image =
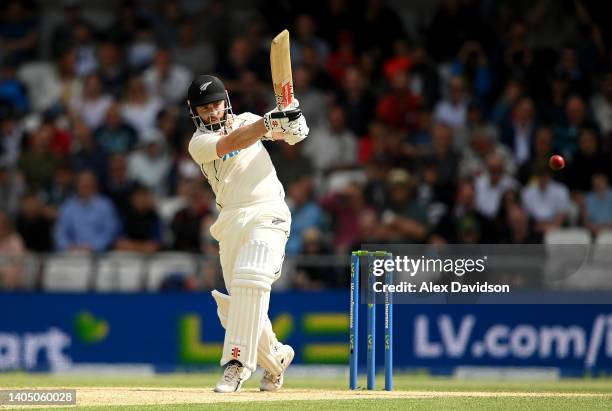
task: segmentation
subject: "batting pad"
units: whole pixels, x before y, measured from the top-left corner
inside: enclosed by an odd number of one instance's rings
[[[231,284],[231,302],[227,318],[226,331],[221,366],[232,360],[237,360],[252,371],[256,371],[257,349],[261,333],[267,318],[270,295],[271,285],[276,278],[276,272],[282,263],[282,254],[268,246],[266,242],[258,240],[251,240],[242,246],[238,254]]]
[[[277,358],[273,354],[274,349],[279,343],[274,332],[269,318],[266,316],[260,337],[257,350],[257,364],[275,375],[282,373],[282,366]],[[222,326],[226,328],[227,319],[231,297],[214,289],[211,293],[217,304],[217,312]]]

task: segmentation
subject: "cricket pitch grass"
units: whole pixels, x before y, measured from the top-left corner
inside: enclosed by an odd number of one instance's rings
[[[515,380],[464,380],[449,378],[414,375],[396,375],[394,392],[357,390],[348,391],[346,378],[314,377],[287,378],[284,389],[277,393],[264,393],[258,391],[259,373],[247,382],[240,393],[217,394],[211,391],[219,374],[166,374],[150,376],[113,376],[57,375],[8,373],[0,375],[0,389],[72,388],[77,390],[77,407],[92,410],[125,410],[164,409],[191,410],[200,409],[223,410],[383,410],[418,410],[422,409],[449,410],[469,409],[474,410],[513,410],[520,409],[541,410],[612,409],[612,378],[568,379],[557,381]],[[72,407],[53,407],[54,410],[76,408]],[[380,388],[383,384],[382,377],[377,383]],[[44,410],[51,407],[29,407]],[[0,409],[9,408],[0,404]]]

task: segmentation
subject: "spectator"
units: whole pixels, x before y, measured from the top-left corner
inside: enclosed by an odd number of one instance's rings
[[[98,193],[96,177],[92,171],[83,171],[78,174],[76,195],[69,199],[61,206],[54,236],[56,248],[61,251],[101,252],[107,250],[115,240],[119,226],[119,221],[114,206],[108,198]]]
[[[591,105],[593,108],[594,116],[603,134],[609,139],[612,132],[612,71],[605,74],[602,84],[601,91],[591,98]]]
[[[90,129],[95,129],[101,125],[112,102],[112,96],[103,93],[102,84],[99,74],[93,73],[86,76],[83,81],[83,88],[80,96],[74,96],[71,101],[70,106],[72,114],[80,117]]]
[[[46,113],[43,122],[43,127],[48,127],[51,135],[50,139],[49,148],[59,159],[65,158],[65,157],[70,155],[73,148],[72,136],[66,126],[65,120],[55,113]],[[82,119],[78,118],[73,120],[72,128],[76,128],[74,123],[78,122],[82,123]],[[60,126],[63,122],[64,126]]]
[[[32,17],[31,12],[34,6],[23,1],[15,0],[8,0],[2,7],[2,12],[0,22],[0,41],[3,53],[12,53],[20,62],[33,59],[36,54],[36,48],[38,44],[38,36],[36,23]]]
[[[121,251],[130,251],[144,253],[152,253],[159,250],[162,245],[162,223],[160,218],[155,209],[155,201],[153,196],[149,190],[143,186],[135,186],[130,197],[130,205],[126,213],[123,218],[122,227],[122,231],[114,245],[115,249]]]
[[[502,141],[512,152],[516,163],[518,167],[529,161],[531,155],[534,135],[536,127],[535,122],[535,111],[533,102],[529,97],[524,97],[517,102],[513,110],[511,121],[502,128]]]
[[[89,26],[89,24],[82,14],[82,9],[79,2],[67,1],[64,5],[62,10],[63,14],[62,19],[54,28],[51,35],[51,45],[54,57],[58,57],[68,48],[73,46],[76,40],[76,31],[79,26],[84,25]]]
[[[355,65],[357,61],[354,45],[352,40],[349,35],[346,34],[339,36],[338,46],[327,58],[326,68],[334,83],[337,86],[341,85],[347,69]]]
[[[283,183],[284,187],[288,187],[294,182],[300,180],[305,177],[313,177],[313,167],[310,159],[303,154],[304,144],[298,144],[294,145],[282,144],[279,149],[271,153],[271,157],[275,167],[279,180]]]
[[[164,136],[157,130],[153,129],[142,136],[141,149],[130,154],[128,161],[128,177],[132,180],[140,183],[147,187],[157,195],[163,195],[167,193],[168,189],[168,181],[171,164],[171,159],[167,152],[167,148],[164,140]]]
[[[394,169],[389,173],[388,182],[387,201],[382,214],[382,222],[391,242],[398,243],[419,243],[424,241],[428,233],[428,218],[425,206],[419,202],[415,194],[415,181],[409,173],[401,169]]]
[[[142,78],[135,76],[129,79],[127,84],[125,100],[122,109],[122,115],[126,122],[138,132],[140,139],[154,127],[157,117],[163,106],[162,99],[150,95],[146,88]]]
[[[361,15],[361,19],[357,22],[357,27],[368,27],[368,30],[357,30],[355,34],[358,39],[359,48],[366,50],[376,49],[384,56],[390,55],[392,46],[395,40],[401,38],[405,37],[402,23],[397,13],[383,1],[377,0],[367,0],[365,6],[365,10]]]
[[[73,151],[71,156],[72,168],[76,171],[87,170],[89,169],[95,172],[97,178],[102,179],[107,166],[107,156],[105,152],[99,148],[93,136],[91,131],[84,122],[79,119],[74,119],[73,124],[74,141],[73,146]]]
[[[487,171],[475,178],[476,207],[481,214],[490,219],[497,215],[500,205],[503,193],[510,189],[514,189],[518,187],[518,183],[510,176],[504,173],[504,160],[500,155],[493,153],[486,158],[487,167]]]
[[[309,46],[314,49],[321,60],[325,61],[329,53],[329,47],[324,41],[316,36],[316,23],[310,15],[306,14],[299,14],[295,21],[295,34],[291,42],[291,53],[292,63],[295,65],[300,65],[304,59],[303,55],[305,46]]]
[[[372,161],[384,162],[387,158],[387,145],[388,137],[391,132],[391,130],[386,123],[380,120],[374,119],[368,124],[368,133],[359,140],[358,153],[358,159],[360,164],[366,164]]]
[[[567,78],[560,76],[554,76],[551,85],[550,97],[539,105],[543,108],[539,110],[544,120],[550,123],[557,124],[562,123],[565,116],[565,108],[569,93],[569,82]]]
[[[303,57],[303,61],[301,65],[299,65],[309,69],[311,73],[313,86],[322,90],[328,90],[334,87],[334,85],[330,76],[326,70],[324,65],[324,61],[317,51],[314,45],[305,44],[302,51]]]
[[[565,111],[565,116],[562,123],[556,130],[555,148],[565,156],[570,157],[574,154],[577,148],[578,138],[581,130],[585,128],[593,129],[598,133],[598,127],[590,118],[585,103],[581,97],[577,96],[572,96],[567,101]]]
[[[570,203],[569,193],[567,187],[560,183],[553,181],[550,169],[546,166],[542,166],[536,173],[534,182],[523,188],[521,194],[523,206],[529,215],[535,222],[535,231],[540,234],[544,234],[551,229],[559,228],[565,220],[569,211]]]
[[[110,41],[107,41],[99,45],[97,59],[99,64],[98,71],[104,89],[116,99],[120,99],[123,86],[127,79],[127,71],[124,62],[122,58],[121,51],[117,44]]]
[[[430,159],[426,159],[421,165],[417,179],[420,182],[416,191],[416,198],[423,204],[428,204],[428,220],[433,223],[437,222],[440,215],[453,201],[454,189],[454,182],[450,185],[446,186],[441,183],[439,179],[439,171],[435,163]]]
[[[138,18],[136,26],[132,38],[126,50],[126,55],[129,67],[134,71],[137,72],[142,70],[153,62],[157,46],[155,40],[151,19],[143,18]]]
[[[19,206],[19,201],[25,190],[23,179],[16,171],[10,168],[5,164],[0,163],[0,212],[12,217],[17,213]]]
[[[154,30],[156,39],[164,39],[164,41],[173,44],[177,43],[178,38],[178,31],[179,25],[183,11],[181,2],[176,1],[163,2],[155,12]]]
[[[408,131],[414,129],[417,121],[417,115],[421,106],[421,100],[410,90],[410,77],[408,72],[404,70],[399,70],[393,76],[391,82],[391,91],[379,98],[376,110],[377,117],[391,126],[399,128],[403,131]]]
[[[77,56],[76,67],[76,72],[79,77],[82,77],[94,72],[98,64],[96,57],[96,45],[94,41],[94,34],[91,27],[86,22],[78,22],[74,28],[74,43],[73,45],[76,49]]]
[[[96,129],[94,134],[96,143],[108,156],[117,153],[127,154],[132,151],[136,146],[138,141],[138,137],[135,129],[122,119],[121,114],[121,107],[118,102],[111,103],[106,112],[104,122]]]
[[[44,201],[51,209],[56,211],[66,200],[74,194],[74,173],[69,163],[63,162],[58,164],[57,168],[53,172],[53,177],[51,181],[44,189]]]
[[[476,41],[466,41],[462,46],[456,58],[451,64],[450,71],[452,76],[459,76],[465,78],[470,87],[474,92],[474,97],[479,101],[486,101],[493,86],[493,74],[489,66],[488,59],[481,44]]]
[[[328,124],[324,127],[312,131],[310,136],[305,142],[304,155],[308,157],[317,171],[322,172],[328,172],[345,167],[349,167],[356,164],[357,156],[357,146],[356,137],[353,133],[346,129],[345,121],[346,119],[344,110],[340,106],[335,106],[330,108],[328,115]]]
[[[368,121],[374,112],[376,101],[365,81],[363,74],[357,67],[349,67],[346,70],[341,87],[337,95],[337,102],[345,108],[347,119],[347,127],[360,138],[368,131]],[[310,123],[310,116],[308,118]]]
[[[487,243],[490,238],[489,233],[490,223],[487,218],[478,211],[476,207],[475,196],[475,189],[473,183],[467,180],[463,180],[458,183],[455,200],[452,207],[448,209],[434,228],[429,242],[436,244],[443,244],[447,243],[451,244],[460,243],[464,240],[469,240],[470,243]]]
[[[521,83],[515,80],[510,80],[505,86],[501,96],[492,108],[491,118],[493,122],[500,126],[506,125],[512,123],[512,111],[522,97],[523,95],[523,87]]]
[[[23,259],[25,252],[23,241],[18,233],[16,233],[11,221],[6,214],[0,212],[0,288],[9,289],[21,288],[25,285],[24,270],[24,264]]]
[[[287,201],[292,214],[291,229],[292,234],[287,241],[286,250],[287,255],[298,255],[303,248],[304,233],[308,230],[313,229],[323,229],[323,212],[317,203],[312,199],[312,182],[307,178],[303,178],[293,182],[289,187]]]
[[[422,105],[426,107],[433,107],[439,97],[440,89],[438,72],[436,67],[431,61],[426,49],[423,45],[416,45],[412,50],[411,55],[412,67],[410,71],[412,83],[411,88],[416,94],[421,96],[422,100]]]
[[[103,181],[103,192],[113,203],[120,216],[123,216],[127,212],[129,204],[129,197],[134,184],[128,175],[128,168],[126,156],[118,153],[110,156],[108,163],[108,168],[105,173],[105,177]]]
[[[45,124],[30,135],[28,139],[29,144],[27,149],[22,153],[18,162],[18,166],[23,175],[27,187],[32,190],[37,190],[41,189],[50,182],[53,170],[57,166],[58,160],[57,156],[51,152],[50,145],[53,131],[53,127],[49,124]]]
[[[109,40],[118,44],[130,44],[135,37],[137,28],[143,21],[138,12],[138,6],[136,3],[128,2],[121,2],[114,7],[115,17],[109,28],[108,33]]]
[[[78,95],[82,87],[82,82],[78,72],[78,57],[76,48],[67,48],[61,55],[57,63],[57,67],[56,71],[53,75],[58,77],[50,79],[53,83],[51,86],[52,95],[58,99],[52,102],[57,105],[58,101],[64,107],[68,106],[72,98]],[[35,90],[30,88],[30,94]]]
[[[587,194],[585,202],[585,224],[595,236],[602,230],[612,228],[612,192],[609,188],[607,175],[601,173],[595,173],[592,178],[592,190]]]
[[[186,135],[192,136],[193,132],[192,127],[191,129],[192,123],[187,127],[180,127],[186,125],[186,123],[181,123],[177,120],[184,120],[184,117],[180,116],[181,111],[175,106],[168,106],[160,111],[157,117],[156,126],[164,136],[170,150],[177,152],[186,149],[182,144],[182,139]]]
[[[382,62],[382,70],[388,82],[390,82],[397,71],[410,71],[412,64],[412,59],[410,53],[410,47],[408,41],[405,39],[396,39],[393,43],[393,56],[390,57]]]
[[[253,87],[262,87],[259,82],[249,84],[246,80],[255,78],[255,80],[265,78],[269,72],[269,67],[264,69],[263,64],[258,54],[258,50],[254,46],[246,37],[238,36],[233,40],[229,49],[224,55],[226,58],[219,61],[216,70],[223,79],[225,85],[231,94],[232,98],[232,103],[235,112],[239,112],[243,111],[240,107],[242,100],[244,94],[252,91]]]
[[[14,57],[10,56],[6,56],[4,59],[0,60],[0,101],[8,103],[11,108],[17,113],[24,114],[29,110],[30,106],[26,85],[20,80],[16,76],[17,63]]]
[[[558,75],[567,78],[569,81],[569,91],[576,94],[584,97],[590,93],[591,85],[589,79],[585,75],[582,68],[579,63],[578,52],[574,47],[565,47],[560,54],[559,61],[555,70]]]
[[[426,35],[428,47],[436,61],[447,61],[451,59],[455,56],[468,29],[467,25],[470,24],[466,20],[460,2],[448,0],[439,4],[426,31]],[[444,33],[455,33],[451,36]]]
[[[173,56],[176,63],[185,67],[194,75],[210,72],[214,69],[216,62],[216,57],[214,48],[209,42],[203,41],[199,38],[197,30],[201,30],[200,24],[195,24],[194,19],[187,18],[180,24],[179,31],[178,44],[172,48],[173,52]]]
[[[153,60],[153,65],[146,70],[143,75],[143,79],[148,89],[149,94],[160,98],[167,104],[177,104],[185,99],[185,91],[189,86],[192,79],[192,74],[184,67],[173,62],[171,52],[167,49],[158,49]]]
[[[533,229],[533,223],[524,209],[518,205],[514,205],[508,210],[504,226],[501,232],[501,238],[500,243],[507,244],[536,244],[541,242],[541,238],[536,235]]]
[[[475,130],[485,128],[489,130],[495,140],[498,140],[498,127],[494,124],[488,121],[484,116],[481,105],[474,101],[471,101],[468,106],[466,117],[466,124],[464,128],[454,131],[454,148],[461,149],[469,142],[469,138]]]
[[[355,222],[360,220],[361,215],[370,211],[371,207],[365,203],[363,188],[357,183],[351,183],[339,191],[333,192],[322,197],[320,201],[321,206],[329,213],[334,226],[334,238],[335,252],[340,254],[345,253],[361,238],[361,234],[360,228]]]
[[[517,178],[521,184],[525,185],[534,174],[537,169],[548,164],[550,158],[553,153],[553,143],[554,139],[553,130],[547,126],[541,126],[536,131],[534,136],[533,151],[529,161],[523,164],[519,169],[517,173]]]
[[[198,165],[193,160],[188,150],[191,135],[187,134],[183,137],[183,144],[181,144],[179,151],[175,154],[171,170],[172,193],[177,184],[177,181],[186,180],[192,180],[201,178],[202,174],[202,171]]]
[[[460,77],[452,77],[449,81],[449,90],[448,97],[439,102],[436,106],[434,112],[434,118],[436,121],[444,123],[450,126],[454,129],[461,129],[466,125],[467,111],[469,100],[465,92],[465,87],[463,79]]]
[[[209,206],[210,199],[200,181],[195,180],[189,182],[186,186],[186,206],[177,212],[172,219],[170,226],[172,232],[173,242],[173,249],[181,251],[201,253],[205,251],[203,241],[207,219],[211,215],[211,210]]]
[[[293,71],[294,87],[296,95],[299,96],[299,103],[304,115],[308,120],[308,124],[311,129],[315,129],[324,125],[328,111],[327,106],[327,102],[324,94],[319,90],[312,86],[312,74],[308,68],[302,66]]]
[[[8,107],[0,108],[0,163],[1,163],[10,168],[15,168],[19,159],[21,152],[21,148],[24,135],[24,128],[21,122],[16,118],[12,109]]]
[[[592,177],[596,173],[609,173],[610,169],[610,161],[600,148],[598,138],[593,129],[584,129],[580,131],[578,142],[578,149],[576,153],[569,162],[565,171],[563,180],[572,192],[585,193],[591,188]]]
[[[409,133],[408,139],[409,143],[414,147],[415,155],[419,156],[431,149],[432,141],[432,124],[433,124],[431,111],[425,108],[422,108],[419,113],[413,132]]]
[[[318,264],[312,264],[300,263],[296,268],[296,272],[291,278],[292,286],[297,289],[304,290],[315,291],[338,286],[338,277],[333,267],[326,266]],[[299,240],[302,242],[303,246],[299,253],[302,255],[316,257],[323,254],[328,254],[329,250],[325,243],[321,231],[315,228],[310,228],[303,232],[303,238]]]
[[[459,166],[460,159],[458,153],[455,151],[453,143],[453,132],[451,128],[443,124],[434,124],[431,131],[432,139],[432,150],[428,158],[435,166],[437,173],[436,184],[441,190],[454,192],[454,187]]]
[[[49,210],[42,201],[39,195],[34,193],[30,193],[25,195],[22,199],[20,211],[16,218],[16,227],[25,244],[26,249],[30,251],[43,253],[53,251],[52,231],[56,213]]]
[[[511,154],[507,148],[494,139],[494,130],[489,127],[474,129],[470,138],[469,146],[465,147],[462,153],[459,168],[460,176],[468,178],[478,176],[486,170],[486,158],[493,153],[504,159],[504,172],[509,175],[514,175],[516,168]]]

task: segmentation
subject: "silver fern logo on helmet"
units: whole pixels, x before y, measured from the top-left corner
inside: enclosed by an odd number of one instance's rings
[[[212,85],[212,81],[210,81],[203,83],[199,88],[201,93],[205,91],[208,87],[211,83]]]

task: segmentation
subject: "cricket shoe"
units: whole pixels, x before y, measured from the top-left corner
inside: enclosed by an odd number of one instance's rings
[[[222,377],[214,388],[214,391],[220,393],[227,393],[239,391],[242,385],[251,375],[251,371],[245,367],[237,360],[232,360],[227,364]]]
[[[284,381],[284,373],[291,363],[294,357],[294,351],[290,345],[281,345],[280,346],[275,354],[281,364],[282,368],[281,373],[277,375],[265,370],[262,378],[260,382],[260,390],[262,391],[275,392],[280,390]]]

